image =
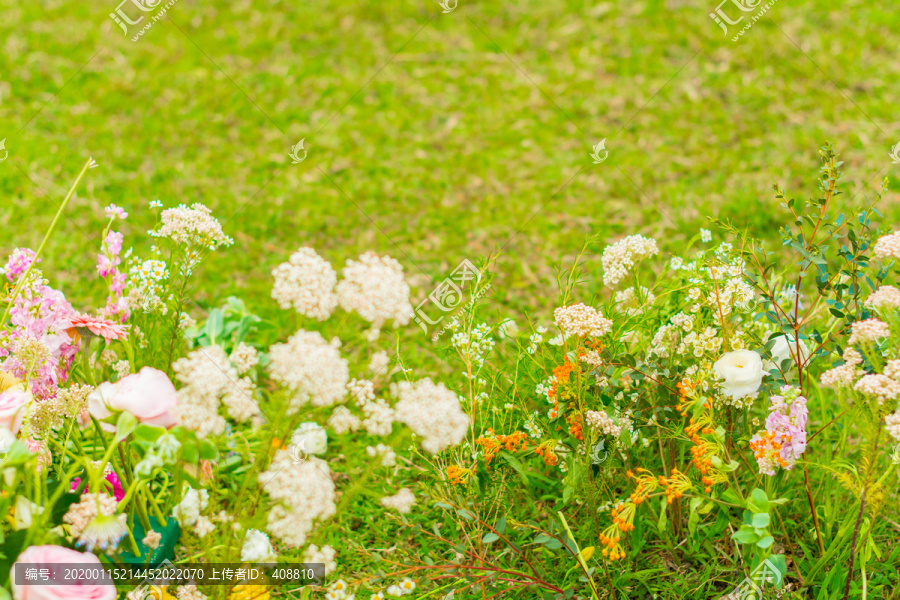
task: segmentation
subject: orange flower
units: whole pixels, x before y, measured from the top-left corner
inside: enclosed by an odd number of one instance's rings
[[[574,437],[580,441],[583,441],[582,418],[580,413],[572,413],[574,414],[567,415],[565,419],[569,426],[569,431]]]
[[[558,464],[559,458],[554,451],[557,443],[556,440],[549,440],[541,444],[535,448],[535,453],[538,455],[543,457],[545,463],[549,466],[554,466]]]
[[[463,468],[457,465],[452,465],[447,468],[446,472],[448,479],[452,485],[464,485],[468,482],[468,477],[472,474],[471,470]]]

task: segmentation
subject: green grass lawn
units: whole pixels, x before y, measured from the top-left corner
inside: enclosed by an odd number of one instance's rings
[[[803,198],[812,192],[817,147],[832,139],[847,162],[846,200],[861,201],[897,170],[887,152],[899,139],[900,14],[872,3],[779,2],[736,43],[709,18],[713,1],[460,3],[450,14],[430,0],[412,3],[243,1],[216,4],[181,0],[136,43],[129,40],[109,16],[116,2],[0,2],[0,138],[5,137],[9,158],[0,165],[2,250],[37,245],[73,177],[89,155],[99,163],[68,208],[63,230],[48,245],[44,268],[76,302],[88,302],[88,286],[70,289],[75,280],[91,280],[105,204],[113,202],[129,209],[125,240],[146,254],[150,200],[210,204],[237,244],[206,263],[197,298],[219,299],[237,293],[263,316],[278,310],[269,297],[271,268],[300,245],[311,245],[338,265],[368,248],[393,255],[405,265],[420,299],[459,262],[502,249],[493,299],[508,308],[549,308],[555,298],[555,264],[571,258],[588,234],[611,240],[634,231],[657,237],[670,250],[716,215],[770,238],[782,217],[768,187],[777,180]],[[310,154],[302,164],[292,165],[287,152],[302,137]],[[589,158],[591,146],[605,137],[610,158],[598,165]],[[889,194],[884,216],[896,216],[896,194]]]
[[[135,43],[109,17],[119,1],[0,0],[0,136],[10,154],[0,165],[0,253],[39,244],[72,180],[90,156],[100,164],[87,175],[44,253],[43,270],[80,310],[101,305],[106,293],[93,267],[106,221],[102,207],[115,202],[131,214],[120,228],[137,254],[148,256],[155,217],[148,204],[205,203],[220,218],[236,246],[212,254],[194,282],[200,304],[241,296],[251,311],[275,322],[270,341],[284,338],[300,320],[280,310],[270,296],[272,268],[300,246],[312,246],[337,267],[366,250],[392,255],[406,267],[417,305],[458,263],[500,252],[488,307],[500,316],[539,311],[544,323],[557,300],[557,266],[570,264],[589,235],[609,242],[633,232],[655,237],[664,251],[678,252],[712,217],[725,218],[772,241],[785,217],[769,186],[778,182],[799,199],[814,194],[818,147],[832,140],[845,161],[844,202],[857,204],[876,194],[882,178],[900,173],[887,154],[900,139],[900,15],[890,3],[780,0],[735,43],[708,17],[718,0],[550,1],[491,2],[463,0],[448,14],[433,0],[399,3],[265,0],[179,1]],[[687,599],[715,580],[733,582],[732,574],[710,564],[686,577],[673,569],[666,583]],[[384,530],[364,506],[341,525],[360,531],[372,547],[389,547],[400,529]],[[880,207],[888,229],[900,218],[897,193],[890,192]],[[406,332],[419,343],[413,361],[440,363],[413,325]],[[344,563],[364,565],[369,558],[357,547],[339,548]],[[598,255],[583,293],[602,293]],[[588,154],[604,138],[609,158],[596,165]],[[303,138],[309,156],[293,165],[288,153]]]

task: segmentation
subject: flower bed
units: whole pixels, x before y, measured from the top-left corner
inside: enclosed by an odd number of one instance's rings
[[[392,336],[413,319],[410,289],[399,261],[368,252],[337,270],[312,248],[302,247],[272,271],[272,298],[295,322],[293,331],[276,331],[233,297],[195,323],[189,283],[208,252],[225,251],[233,242],[205,205],[151,206],[159,215],[152,249],[126,251],[121,226],[129,214],[111,204],[95,271],[109,292],[98,310],[77,311],[42,275],[42,249],[16,248],[6,262],[0,353],[0,435],[4,450],[1,583],[17,598],[113,598],[296,597],[582,598],[645,597],[678,589],[688,598],[753,593],[802,598],[875,594],[897,585],[900,560],[897,485],[900,443],[900,292],[893,284],[900,239],[875,228],[876,208],[848,211],[841,206],[839,160],[828,145],[821,152],[819,198],[800,203],[774,188],[791,224],[782,231],[784,251],[776,254],[729,223],[717,223],[729,242],[714,243],[707,229],[690,239],[678,255],[663,258],[656,240],[633,234],[605,247],[598,263],[586,250],[560,272],[560,305],[552,315],[502,320],[490,326],[479,301],[473,301],[446,326],[453,334],[440,355],[452,368],[430,374],[413,371],[404,359],[436,351],[426,336]],[[102,564],[113,571],[125,564],[208,569],[189,578],[95,581],[89,573]],[[40,586],[25,578],[25,568],[82,564],[80,585]],[[216,565],[230,565],[225,585],[203,580]],[[492,286],[489,263],[476,280],[478,290]],[[306,581],[279,586],[284,570]],[[254,564],[282,567],[253,576]]]

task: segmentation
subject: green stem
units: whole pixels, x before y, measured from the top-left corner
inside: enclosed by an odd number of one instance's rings
[[[9,312],[22,288],[28,280],[28,276],[33,268],[37,263],[40,256],[45,246],[59,219],[81,180],[94,161],[91,157],[85,164],[59,208],[36,253],[30,265],[23,275],[19,278],[15,287],[9,299],[6,309],[0,322],[5,324],[9,316]]]

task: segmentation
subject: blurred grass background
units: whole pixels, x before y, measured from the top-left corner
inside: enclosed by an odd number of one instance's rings
[[[464,0],[448,15],[433,0],[400,3],[264,0],[217,3],[180,0],[136,43],[109,18],[117,2],[0,0],[0,138],[5,138],[10,158],[0,165],[0,250],[38,245],[69,185],[89,155],[101,165],[87,176],[45,255],[43,269],[79,308],[104,302],[93,264],[109,202],[132,213],[121,229],[138,254],[148,253],[149,202],[208,204],[237,243],[211,256],[197,285],[197,297],[218,300],[235,293],[264,317],[278,311],[270,297],[271,269],[301,245],[313,246],[337,266],[369,248],[401,260],[420,299],[460,262],[502,249],[492,299],[507,309],[548,309],[555,300],[555,265],[572,258],[587,236],[610,240],[635,231],[658,238],[665,249],[676,250],[713,216],[728,218],[771,240],[785,217],[772,198],[771,183],[783,183],[796,198],[813,195],[818,146],[833,140],[846,162],[845,201],[873,196],[883,177],[898,173],[887,153],[900,139],[900,15],[889,4],[782,0],[735,43],[709,17],[715,0],[651,0],[625,3],[528,0],[504,3]],[[287,153],[302,137],[310,154],[302,164],[292,165]],[[610,158],[593,165],[590,146],[605,138]],[[882,207],[889,227],[898,214],[896,194],[890,193]]]

